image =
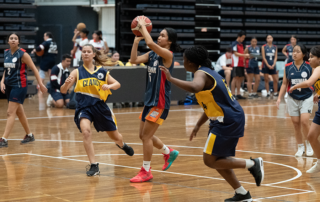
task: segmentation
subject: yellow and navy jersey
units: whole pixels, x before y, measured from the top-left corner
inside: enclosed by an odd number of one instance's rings
[[[319,79],[315,82],[314,87],[316,92],[320,97],[320,78],[317,78]],[[320,69],[320,66],[319,67]]]
[[[233,96],[229,90],[226,84],[224,79],[215,71],[210,68],[206,67],[200,67],[197,71],[202,71],[214,80],[214,86],[210,89],[201,91],[195,94],[196,97],[199,104],[204,110],[207,116],[210,120],[210,126],[218,123],[230,124],[236,122],[243,122],[245,118],[244,115],[243,109]]]
[[[76,86],[74,90],[76,94],[77,106],[77,108],[82,108],[94,105],[98,102],[106,102],[108,96],[112,94],[110,90],[105,91],[101,89],[102,85],[107,84],[107,78],[110,72],[101,67],[96,67],[95,71],[92,72],[89,70],[84,66],[80,66],[78,69],[77,79]]]

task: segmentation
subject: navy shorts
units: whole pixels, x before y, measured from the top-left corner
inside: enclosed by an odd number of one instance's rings
[[[55,101],[62,99],[65,100],[70,99],[70,94],[69,93],[65,94],[63,94],[59,92],[50,92],[50,94]]]
[[[240,137],[243,137],[244,133],[245,120],[244,113],[243,115],[239,115],[239,117],[243,116],[243,117],[236,120],[232,123],[219,123],[218,121],[212,122],[211,122],[207,140],[203,152],[207,154],[219,157],[224,157],[235,156],[235,153],[237,144]]]
[[[75,114],[74,120],[77,126],[81,133],[80,122],[81,118],[85,118],[91,121],[91,124],[93,121],[93,124],[97,132],[109,131],[113,131],[117,130],[117,124],[116,119],[113,113],[107,105],[103,102],[98,102],[94,105],[79,109],[76,109]]]
[[[18,88],[20,87],[11,87],[7,85],[6,86],[5,93],[8,101],[9,103],[9,101],[18,103],[23,104],[27,94],[27,88],[29,87]]]
[[[250,66],[247,68],[246,69],[247,74],[260,74],[259,66],[253,66],[255,67]]]
[[[318,124],[316,125],[320,125],[320,101],[318,104],[318,109],[315,114],[313,121],[313,123]]]
[[[277,74],[276,66],[275,65],[274,69],[269,69],[265,64],[264,67],[262,69],[262,73],[264,74],[268,74],[272,75]]]
[[[147,120],[156,123],[160,125],[162,125],[163,121],[167,118],[169,111],[169,109],[162,109],[157,107],[151,106],[152,107],[146,106],[145,106],[139,117],[141,121],[145,122],[145,120]]]

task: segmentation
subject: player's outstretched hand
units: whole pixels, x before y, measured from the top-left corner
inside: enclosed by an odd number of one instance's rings
[[[319,100],[319,98],[318,94],[315,94],[313,98],[314,104],[318,104]]]
[[[44,84],[42,82],[40,85],[39,83],[40,90],[42,93],[46,93],[48,90]]]
[[[1,84],[1,91],[4,95],[5,93],[5,88],[6,90],[5,85],[2,81]]]
[[[143,26],[147,26],[146,27],[151,25],[151,23],[147,23],[146,20],[147,17],[145,16],[138,16],[137,19],[138,25],[139,27]]]
[[[189,140],[192,141],[194,137],[196,137],[197,134],[200,128],[198,125],[196,125],[193,130],[190,136]]]
[[[166,77],[167,80],[170,81],[172,77],[170,73],[169,69],[163,66],[161,66],[159,65],[161,71],[165,73]]]
[[[276,105],[278,110],[279,110],[279,106],[281,101],[281,99],[277,99]]]
[[[111,86],[107,84],[103,84],[105,85],[102,85],[101,89],[105,91],[105,90],[109,90],[111,87]]]

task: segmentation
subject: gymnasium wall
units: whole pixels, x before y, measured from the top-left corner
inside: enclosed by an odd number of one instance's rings
[[[72,38],[74,34],[73,32],[76,26],[80,22],[87,24],[87,28],[90,32],[88,38],[91,39],[92,32],[98,29],[98,23],[99,17],[98,12],[94,11],[92,7],[70,6],[39,6],[36,10],[37,25],[39,29],[37,33],[36,42],[37,45],[43,42],[43,36],[44,32],[49,31],[53,33],[54,39],[57,43],[59,52],[57,58],[57,64],[60,60],[63,53],[70,53],[73,46]]]

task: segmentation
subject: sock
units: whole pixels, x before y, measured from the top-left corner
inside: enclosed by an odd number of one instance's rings
[[[32,137],[33,134],[31,133],[27,135],[30,137]]]
[[[7,141],[7,139],[3,137],[1,138],[6,141]]]
[[[242,185],[241,187],[240,187],[236,189],[235,188],[235,192],[238,194],[245,195],[247,194],[247,192]]]
[[[165,145],[164,145],[162,149],[164,154],[169,154],[170,152],[169,148]]]
[[[304,147],[304,146],[303,142],[302,144],[298,144],[298,149],[300,147]]]
[[[253,160],[249,159],[244,160],[246,161],[246,167],[244,168],[248,169],[254,166],[254,164],[255,164]]]
[[[143,161],[143,167],[148,173],[150,171],[150,167],[151,161]]]
[[[91,163],[91,165],[97,165],[97,163]]]

